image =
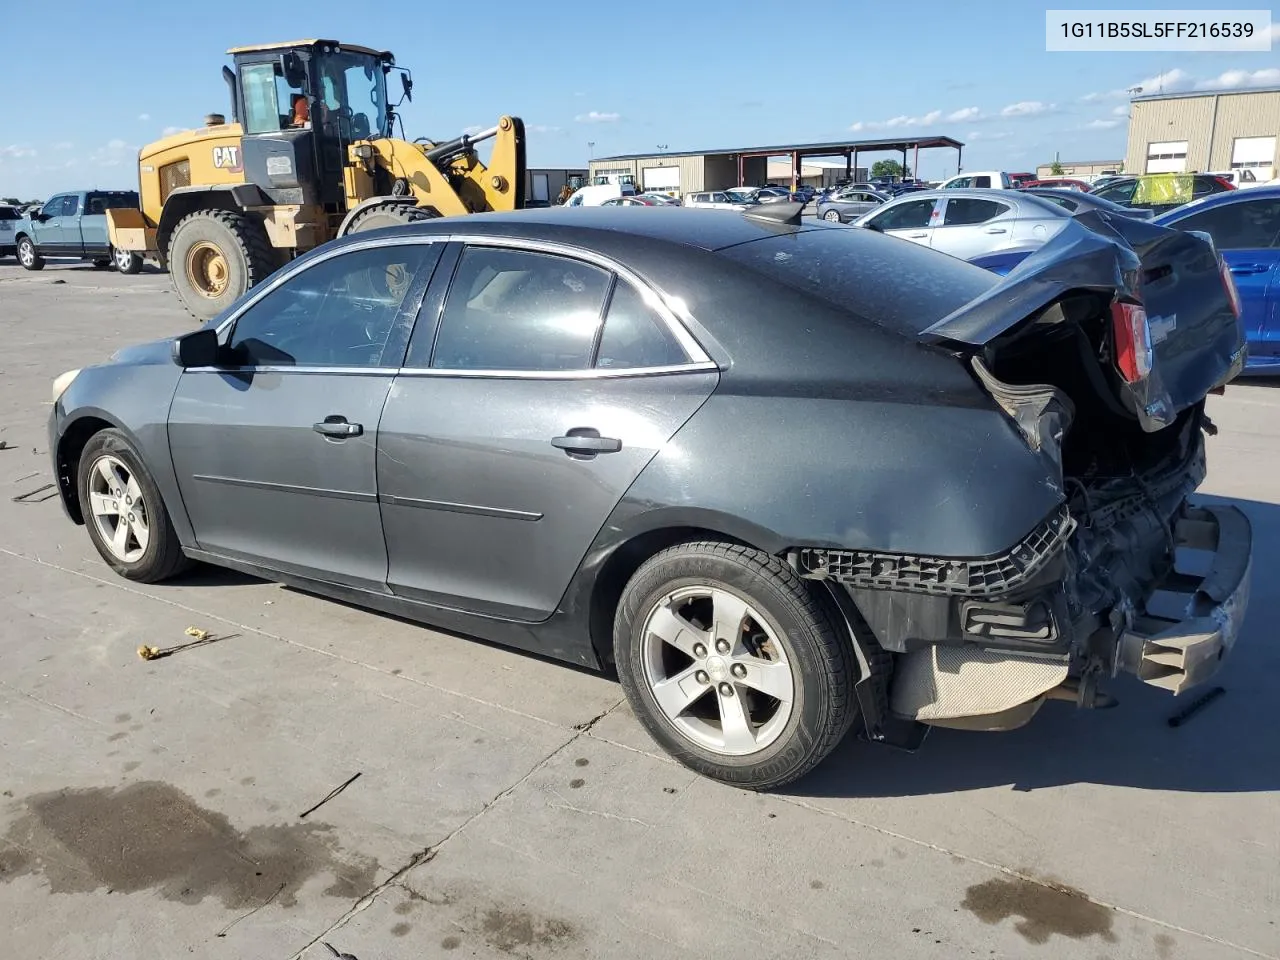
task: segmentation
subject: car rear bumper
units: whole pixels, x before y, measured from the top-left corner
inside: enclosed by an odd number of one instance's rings
[[[1132,673],[1145,682],[1177,694],[1205,682],[1215,674],[1236,643],[1249,600],[1252,565],[1252,531],[1248,518],[1238,509],[1227,505],[1190,508],[1173,529],[1178,552],[1191,551],[1208,562],[1199,564],[1202,573],[1175,571],[1156,587],[1118,639],[1116,670]]]

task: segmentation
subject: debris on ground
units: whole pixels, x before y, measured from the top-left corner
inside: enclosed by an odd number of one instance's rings
[[[362,775],[362,771],[356,773],[334,789],[317,803],[311,807],[299,814],[299,818],[305,818],[325,804],[336,797]]]
[[[239,634],[216,635],[209,631],[192,626],[183,631],[186,635],[194,639],[190,642],[184,643],[166,648],[159,648],[145,644],[138,647],[137,652],[138,656],[144,660],[155,660],[170,656],[176,653],[228,639],[240,636]]]
[[[1175,728],[1184,724],[1211,702],[1225,693],[1225,688],[1217,686],[1207,692],[1168,719],[1168,725]]]

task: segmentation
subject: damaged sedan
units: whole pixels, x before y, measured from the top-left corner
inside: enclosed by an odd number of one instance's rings
[[[800,220],[799,211],[768,205],[742,213],[659,208],[526,211],[430,221],[339,239],[295,260],[197,332],[132,349],[55,381],[49,446],[64,508],[120,576],[159,583],[200,561],[617,675],[637,717],[672,757],[707,776],[754,790],[781,786],[812,770],[854,727],[871,740],[914,747],[931,725],[1002,731],[1025,724],[1048,699],[1104,706],[1107,681],[1123,671],[1176,694],[1209,678],[1236,640],[1247,602],[1252,532],[1241,511],[1188,500],[1205,475],[1206,397],[1232,380],[1246,360],[1238,298],[1210,239],[1104,213],[1079,216],[1006,278],[892,236]]]

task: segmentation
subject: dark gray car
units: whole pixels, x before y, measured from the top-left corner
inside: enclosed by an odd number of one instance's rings
[[[1250,530],[1232,507],[1191,507],[1186,499],[1204,476],[1204,396],[1238,371],[1244,339],[1210,246],[1197,236],[1125,220],[1131,233],[1075,220],[1013,280],[873,231],[799,222],[799,205],[765,205],[746,215],[667,208],[540,210],[439,220],[339,239],[293,261],[200,331],[131,349],[55,381],[49,447],[63,506],[120,576],[157,583],[200,560],[618,675],[638,718],[674,758],[706,775],[754,789],[783,785],[817,765],[856,722],[871,740],[915,746],[929,724],[1000,730],[1024,724],[1047,698],[1097,705],[1096,679],[1124,669],[1174,692],[1204,680],[1234,642],[1247,598]],[[1175,543],[1207,548],[1215,559],[1205,582],[1173,569]],[[1146,598],[1163,581],[1184,596],[1180,615],[1146,610]],[[1143,273],[1166,279],[1131,289]]]

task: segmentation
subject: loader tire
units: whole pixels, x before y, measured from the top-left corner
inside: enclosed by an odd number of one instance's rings
[[[175,226],[168,245],[167,258],[171,278],[176,293],[189,313],[202,322],[212,319],[233,303],[244,293],[267,278],[275,269],[276,257],[261,223],[238,212],[216,209],[206,209],[187,215]]]
[[[441,215],[433,208],[415,206],[405,203],[386,202],[372,206],[355,217],[346,231],[347,235],[364,231],[404,225],[437,218]]]

